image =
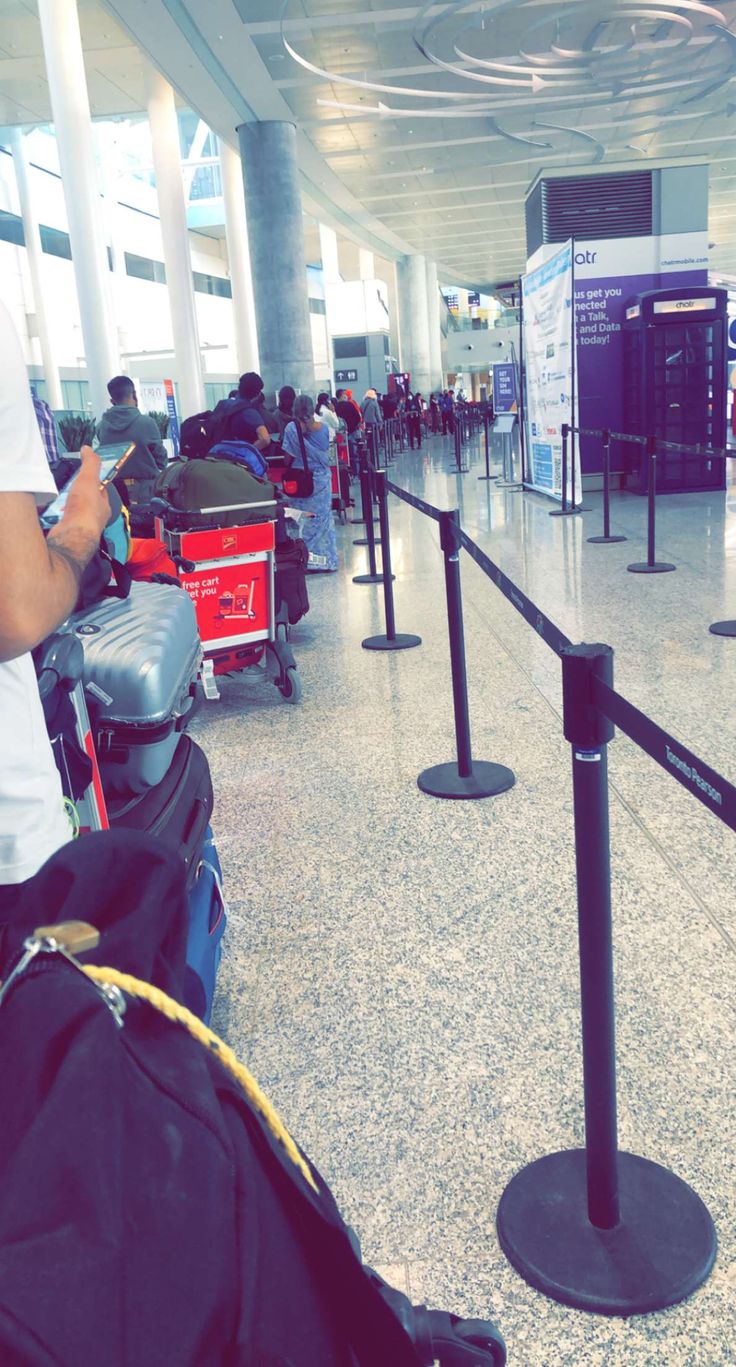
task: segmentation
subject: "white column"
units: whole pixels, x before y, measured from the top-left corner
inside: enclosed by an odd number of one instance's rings
[[[27,155],[21,130],[18,126],[10,128],[10,138],[12,154],[34,301],[34,309],[49,404],[52,409],[64,408],[59,371],[54,355],[45,307],[46,295],[43,280],[43,258],[39,228],[30,188]]]
[[[437,391],[443,388],[443,373],[441,339],[439,287],[436,262],[427,259],[426,273],[427,277],[427,291],[430,355],[430,365],[431,385],[432,389]]]
[[[374,258],[373,252],[367,249],[359,248],[359,278],[362,280],[372,280],[376,278]]]
[[[259,368],[256,320],[247,229],[244,189],[240,156],[227,144],[218,138],[218,145],[222,182],[226,236],[232,289],[237,358],[240,372],[253,371],[257,372]]]
[[[39,0],[38,7],[52,112],[57,142],[79,306],[92,409],[98,416],[110,404],[105,384],[120,368],[115,339],[115,331],[108,304],[107,279],[108,267],[94,157],[91,119],[76,0]]]
[[[335,367],[333,348],[331,317],[335,287],[339,285],[342,279],[339,264],[338,239],[335,231],[323,223],[319,223],[320,252],[325,292],[325,323],[330,372],[330,391],[334,393],[336,386],[334,371]]]
[[[117,341],[123,373],[130,373],[129,355],[130,339],[126,324],[128,313],[128,278],[126,268],[123,230],[118,195],[119,183],[121,178],[119,148],[116,133],[111,125],[97,124],[94,129],[96,136],[97,164],[99,168],[102,194],[103,226],[113,268],[108,274],[109,297],[113,315],[117,322]]]
[[[403,367],[411,373],[411,390],[419,390],[425,398],[431,390],[429,326],[427,296],[426,258],[421,254],[412,254],[401,258],[398,271]]]
[[[181,161],[178,123],[173,90],[161,73],[151,68],[146,77],[147,103],[167,280],[167,286],[177,372],[183,417],[204,410],[204,389],[195,305]]]

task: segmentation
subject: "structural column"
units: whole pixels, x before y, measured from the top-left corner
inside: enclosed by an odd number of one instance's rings
[[[431,366],[427,293],[426,259],[422,254],[403,256],[398,265],[399,299],[403,368],[411,372],[411,386],[413,391],[419,390],[425,397],[431,390]]]
[[[222,179],[225,223],[230,272],[238,365],[241,372],[258,371],[259,363],[255,308],[251,270],[242,169],[239,156],[228,144],[218,139],[219,156]]]
[[[266,121],[243,124],[238,127],[246,193],[248,230],[256,310],[260,367],[267,393],[287,384],[313,395],[315,378],[312,348],[302,210],[297,159],[296,127],[290,122]]]
[[[439,286],[436,263],[429,259],[426,264],[426,272],[429,334],[431,391],[440,391],[444,386],[441,339],[441,322]]]
[[[90,110],[76,0],[39,0],[38,6],[47,75],[63,185],[92,408],[98,416],[109,404],[105,383],[120,369],[106,285],[108,266],[102,222],[100,198],[96,179]]]
[[[40,233],[30,187],[28,164],[23,136],[20,127],[13,127],[10,131],[11,146],[34,302],[34,309],[49,404],[52,409],[64,408],[59,370],[55,360],[45,307],[46,295],[43,279],[43,259]]]
[[[185,417],[201,411],[205,408],[201,360],[195,307],[177,116],[173,89],[159,72],[151,67],[147,74],[147,109],[152,141],[152,148],[167,281],[167,287],[182,411]]]

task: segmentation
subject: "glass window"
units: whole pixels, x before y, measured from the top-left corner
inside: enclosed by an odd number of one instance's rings
[[[232,298],[232,287],[229,279],[202,273],[193,271],[194,290],[201,293],[205,293],[221,297]]]
[[[24,246],[25,242],[23,227],[21,217],[4,210],[0,210],[0,240],[9,242],[17,245]]]
[[[45,253],[71,260],[72,256],[69,233],[40,224],[40,233],[42,249]]]
[[[321,315],[326,315],[326,304],[324,299],[310,297],[309,302],[309,307],[310,313]]]
[[[166,283],[165,263],[126,252],[124,253],[126,273],[133,277],[160,283]]]

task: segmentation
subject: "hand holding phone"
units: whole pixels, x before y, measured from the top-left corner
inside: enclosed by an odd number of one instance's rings
[[[136,443],[131,443],[120,457],[111,468],[106,471],[101,481],[103,487],[105,487],[113,482],[119,475],[122,469],[135,451],[136,447]]]

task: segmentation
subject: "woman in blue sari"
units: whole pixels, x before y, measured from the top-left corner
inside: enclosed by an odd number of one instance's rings
[[[314,490],[308,498],[288,498],[289,505],[312,515],[305,517],[301,533],[309,551],[309,562],[306,572],[335,572],[338,567],[337,547],[332,510],[332,482],[329,452],[329,428],[315,418],[314,401],[310,396],[302,394],[295,397],[293,409],[294,420],[286,426],[282,439],[282,448],[291,459],[291,464],[295,469],[302,468],[305,453],[307,465],[313,476]]]

